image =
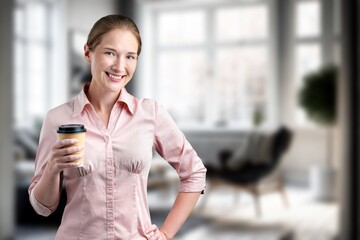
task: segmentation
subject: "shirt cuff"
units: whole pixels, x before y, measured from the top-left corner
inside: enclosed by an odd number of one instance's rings
[[[204,194],[204,190],[206,189],[206,182],[205,173],[204,173],[196,175],[199,178],[195,179],[189,179],[180,181],[180,185],[179,192],[201,192],[201,194]]]
[[[43,216],[47,217],[48,216],[57,208],[58,204],[58,203],[52,207],[47,207],[38,201],[35,197],[33,193],[33,191],[31,191],[30,194],[30,202],[36,213]]]

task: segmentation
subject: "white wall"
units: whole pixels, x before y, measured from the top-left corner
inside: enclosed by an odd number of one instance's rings
[[[97,20],[103,16],[110,14],[117,13],[119,12],[117,5],[117,0],[101,0],[103,1],[95,0],[67,0],[67,26],[69,30],[76,30],[88,32],[92,26]]]
[[[282,167],[284,170],[285,178],[287,181],[295,183],[308,184],[308,175],[311,167],[326,164],[327,144],[327,134],[325,129],[294,129],[292,142],[290,148],[284,156],[282,163]]]

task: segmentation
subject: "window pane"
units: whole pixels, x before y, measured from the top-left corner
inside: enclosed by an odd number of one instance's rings
[[[162,45],[192,44],[196,44],[205,42],[205,12],[200,10],[194,10],[190,11],[175,11],[163,13],[159,13],[158,22],[159,29],[158,34],[159,44]]]
[[[268,9],[266,5],[258,5],[254,6],[225,8],[216,11],[216,16],[215,20],[216,26],[216,40],[221,42],[222,41],[245,40],[254,39],[263,39],[268,37],[269,28]]]
[[[299,44],[296,48],[296,77],[298,80],[298,85],[302,83],[302,79],[305,75],[311,71],[315,70],[320,67],[321,61],[321,48],[320,44],[316,43],[311,43],[313,44]]]
[[[46,18],[46,9],[45,4],[41,3],[39,3],[33,2],[35,3],[27,4],[26,7],[26,25],[27,23],[26,29],[28,38],[32,40],[45,40],[46,36],[46,25],[48,20]]]
[[[268,47],[262,46],[257,46],[255,47],[231,47],[219,49],[216,55],[216,87],[218,116],[221,121],[236,122],[245,125],[251,125],[251,116],[256,105],[263,109],[265,108],[270,72]]]
[[[318,1],[305,1],[303,2],[298,2],[296,6],[296,36],[299,37],[315,37],[320,35],[321,31],[321,21],[320,2]]]
[[[45,111],[46,95],[45,96],[46,87],[47,83],[45,82],[46,78],[46,66],[49,66],[46,62],[46,48],[42,45],[33,44],[29,46],[28,53],[28,95],[29,99],[27,99],[29,112],[32,117],[42,116]]]
[[[302,86],[304,76],[310,72],[316,70],[320,67],[321,63],[321,49],[320,44],[314,44],[303,44],[299,45],[296,49],[296,89],[300,89]],[[297,123],[304,125],[304,124],[308,125],[310,123],[303,109],[298,107],[295,114]]]
[[[157,91],[159,99],[178,122],[184,121],[189,122],[197,122],[202,121],[204,113],[204,100],[202,96],[206,79],[205,74],[205,69],[206,59],[203,51],[176,51],[174,52],[168,52],[160,53],[159,57],[158,78],[158,91]]]

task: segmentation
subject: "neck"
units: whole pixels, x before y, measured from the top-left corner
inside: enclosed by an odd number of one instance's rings
[[[111,92],[105,91],[100,86],[96,86],[96,83],[92,82],[91,82],[87,92],[86,94],[90,102],[94,107],[97,113],[106,113],[110,114],[111,110],[118,99],[120,93]]]

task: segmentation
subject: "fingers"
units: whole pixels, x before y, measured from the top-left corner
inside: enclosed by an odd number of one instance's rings
[[[77,139],[64,139],[62,140],[58,140],[52,147],[52,158],[51,156],[52,161],[58,165],[58,167],[68,167],[77,166],[76,160],[78,160],[84,157],[84,156],[83,152],[81,152],[84,148],[84,146],[74,146],[73,144],[79,143]]]
[[[144,232],[148,233],[158,230],[158,227],[154,224],[153,224]]]
[[[81,166],[83,161],[81,160],[84,156],[83,152],[84,146],[73,146],[79,142],[77,139],[61,139],[56,142],[52,147],[49,161],[48,168],[51,173],[57,174],[67,168],[75,168]]]
[[[62,156],[71,155],[76,153],[84,149],[84,146],[74,146],[74,144],[78,143],[78,140],[76,139],[61,139],[63,140],[58,140],[52,147],[53,156],[55,157],[58,156]]]
[[[61,139],[63,140],[59,140],[53,145],[53,149],[57,149],[64,148],[64,147],[78,143],[78,139]]]
[[[62,156],[73,155],[84,149],[84,146],[71,146],[73,147],[68,147],[54,150],[54,155],[58,156]]]
[[[79,160],[84,157],[84,154],[80,153],[81,154],[77,154],[62,156],[54,157],[54,161],[58,163],[59,164],[64,164],[77,162],[77,160]]]
[[[147,236],[150,240],[161,240],[162,238],[161,232],[160,231],[156,225],[154,224],[149,227],[149,228],[145,230],[145,232]]]

